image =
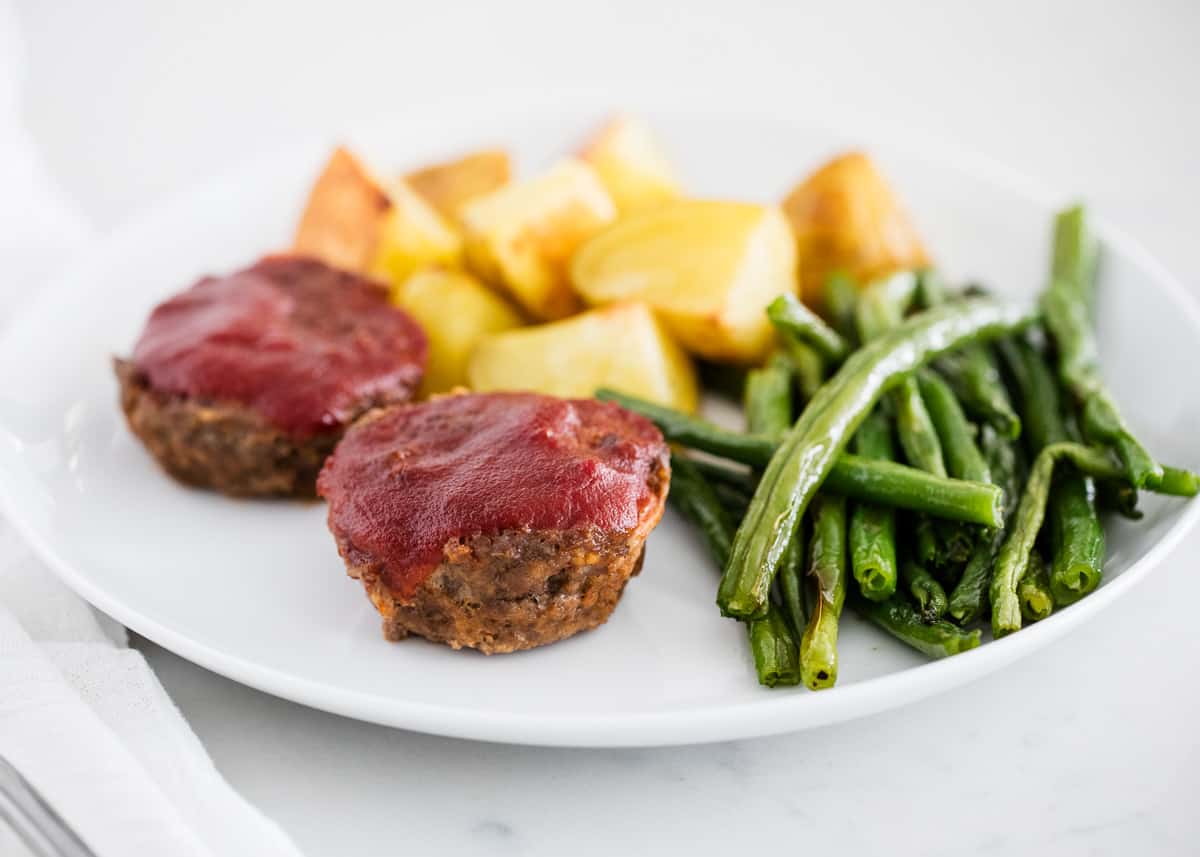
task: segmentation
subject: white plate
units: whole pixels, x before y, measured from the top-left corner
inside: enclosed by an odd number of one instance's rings
[[[325,141],[201,187],[130,224],[57,282],[0,342],[0,492],[5,512],[66,582],[92,603],[141,634],[206,667],[262,690],[344,715],[415,730],[496,741],[577,746],[660,745],[729,739],[793,730],[867,714],[954,687],[1040,648],[1120,596],[1196,521],[1200,505],[1146,497],[1144,522],[1112,522],[1104,584],[1094,595],[1033,627],[954,658],[932,664],[847,612],[842,633],[839,687],[827,692],[759,688],[740,624],[720,618],[713,602],[717,576],[696,537],[671,512],[650,538],[647,562],[607,626],[533,653],[488,658],[415,640],[389,645],[359,585],[346,577],[318,504],[236,501],[178,486],[161,473],[126,430],[117,407],[109,356],[128,352],[150,307],[204,273],[231,270],[286,244],[309,183],[328,148]],[[894,182],[947,272],[977,277],[1006,294],[1030,295],[1043,280],[1051,211],[1064,201],[1037,193],[999,167],[928,145],[902,145],[877,131],[849,135],[782,120],[679,108],[647,111],[696,193],[771,200],[830,152],[853,142],[867,146]],[[1183,367],[1200,367],[1200,312],[1181,287],[1128,240],[1107,228],[1098,329],[1108,378],[1135,429],[1166,461],[1199,465],[1191,434],[1200,423],[1200,401],[1179,378]],[[569,105],[517,104],[447,108],[351,138],[373,163],[399,168],[480,144],[510,143],[527,170],[546,164],[604,112],[603,106],[576,101]]]

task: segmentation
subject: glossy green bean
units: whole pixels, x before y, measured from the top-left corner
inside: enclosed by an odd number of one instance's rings
[[[946,475],[940,440],[922,398],[915,377],[903,376],[896,381],[890,396],[894,407],[897,432],[905,457],[910,465],[940,476]],[[912,272],[901,272],[868,284],[860,296],[857,308],[856,321],[861,342],[871,342],[901,323],[905,313],[916,297],[918,280]]]
[[[718,594],[718,603],[725,615],[748,618],[764,613],[773,576],[803,513],[860,423],[890,386],[931,359],[966,342],[1000,335],[1032,321],[1030,309],[978,297],[944,305],[913,317],[852,354],[830,381],[823,385],[784,438],[765,471],[746,516],[739,526]]]
[[[840,617],[845,599],[847,582],[846,541],[846,503],[844,498],[822,494],[814,504],[812,535],[810,541],[809,585],[813,591],[812,608],[800,645],[799,655],[802,680],[807,687],[816,690],[832,687],[836,682],[838,670],[837,645]]]

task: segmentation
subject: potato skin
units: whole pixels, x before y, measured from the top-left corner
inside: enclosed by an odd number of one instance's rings
[[[870,158],[861,152],[849,152],[833,159],[819,168],[790,192],[782,204],[796,238],[800,266],[801,294],[806,303],[818,309],[822,306],[824,283],[829,274],[839,270],[849,273],[860,286],[876,278],[896,271],[927,267],[931,261],[909,216]]]

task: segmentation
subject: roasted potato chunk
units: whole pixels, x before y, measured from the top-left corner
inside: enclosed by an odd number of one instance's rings
[[[533,317],[542,320],[555,320],[571,314],[579,308],[579,299],[571,289],[566,265],[576,247],[616,217],[616,207],[591,167],[577,160],[565,160],[535,179],[509,185],[465,204],[459,213],[465,234],[468,263],[484,280],[504,290]]]
[[[461,266],[463,247],[460,235],[430,206],[402,181],[395,181],[389,189],[392,206],[382,226],[378,245],[367,272],[391,283],[399,283],[416,271],[432,266],[454,267]]]
[[[459,211],[466,202],[494,191],[510,182],[512,172],[510,159],[506,150],[492,149],[472,153],[454,160],[431,165],[407,174],[405,181],[447,220],[453,223],[458,221]]]
[[[468,372],[469,385],[476,390],[529,390],[565,397],[590,397],[599,386],[609,387],[691,413],[697,407],[698,389],[695,370],[686,353],[674,342],[646,303],[626,302],[587,312],[569,319],[483,337],[471,356]]]
[[[672,166],[662,152],[648,126],[642,121],[627,116],[618,116],[607,123],[581,149],[580,158],[593,166],[622,215],[679,198],[682,194]]]
[[[662,319],[678,341],[693,353],[717,361],[752,363],[761,360],[772,345],[773,331],[764,309],[777,295],[796,292],[795,241],[784,217],[777,207],[741,203],[691,200],[671,203],[624,217],[579,247],[570,268],[575,287],[590,305],[633,299],[647,302]]]
[[[789,193],[782,205],[796,237],[803,297],[807,304],[820,307],[824,283],[830,273],[840,270],[850,273],[861,286],[880,276],[900,270],[927,267],[930,260],[911,220],[873,163],[864,153],[852,152],[835,158],[818,169]]]
[[[522,317],[508,302],[468,274],[456,271],[434,269],[419,272],[392,287],[391,295],[392,302],[412,315],[425,331],[429,343],[428,364],[419,394],[424,397],[467,384],[467,368],[471,352],[483,336],[520,327],[523,323]]]
[[[293,243],[295,252],[316,257],[333,266],[351,271],[383,276],[396,283],[418,268],[433,264],[457,264],[462,257],[461,239],[433,208],[403,183],[383,184],[347,149],[339,147],[334,152],[312,189]]]

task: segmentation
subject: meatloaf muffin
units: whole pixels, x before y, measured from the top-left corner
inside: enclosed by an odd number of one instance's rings
[[[351,577],[359,579],[382,616],[385,637],[395,640],[413,634],[457,648],[470,647],[492,655],[548,644],[605,623],[630,577],[640,570],[645,539],[661,517],[670,477],[668,448],[654,424],[613,404],[521,393],[454,394],[417,405],[393,407],[368,414],[349,429],[321,472],[317,490],[329,503],[328,523]]]
[[[423,376],[427,347],[424,334],[414,321],[388,303],[383,286],[304,257],[273,256],[233,275],[204,278],[187,290],[159,305],[152,313],[130,359],[115,361],[122,408],[132,431],[169,474],[183,482],[239,496],[314,496],[318,470],[350,421],[373,407],[409,401]]]

